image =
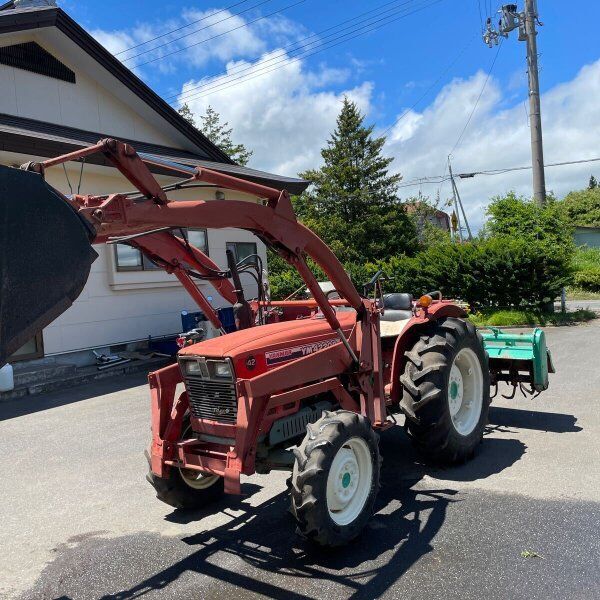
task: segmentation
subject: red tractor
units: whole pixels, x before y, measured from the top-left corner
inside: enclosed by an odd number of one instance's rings
[[[31,336],[63,312],[81,292],[96,254],[90,244],[125,243],[139,249],[152,261],[177,277],[222,336],[182,347],[176,363],[148,375],[152,401],[152,435],[149,480],[161,500],[179,509],[205,506],[225,493],[240,494],[240,476],[289,469],[292,511],[304,536],[322,545],[340,545],[357,536],[370,517],[379,486],[381,460],[377,433],[396,424],[393,413],[404,413],[407,432],[419,450],[433,461],[454,465],[470,458],[481,440],[488,415],[491,383],[506,380],[540,386],[527,363],[496,357],[491,371],[482,339],[462,308],[435,291],[414,301],[408,293],[383,294],[376,277],[361,296],[334,255],[316,235],[297,221],[287,193],[201,168],[193,169],[140,154],[128,145],[109,139],[89,148],[40,163],[30,163],[19,169],[0,167],[0,223],[2,256],[12,258],[1,263],[0,364]],[[251,231],[298,270],[312,296],[304,300],[273,302],[261,296],[250,302],[245,300],[238,276],[249,264],[236,265],[231,256],[225,271],[187,241],[183,227],[240,228]],[[99,196],[81,195],[64,196],[44,182],[45,169],[101,152],[139,191]],[[237,192],[247,192],[264,199],[261,204],[233,199],[189,202],[169,201],[167,188],[161,188],[146,165],[150,162],[181,176],[180,188],[206,182]],[[195,283],[195,279],[208,280],[234,308],[237,330],[226,335],[216,313]],[[325,271],[335,291],[325,295],[307,264],[309,256]],[[186,388],[177,396],[175,387],[182,382]]]

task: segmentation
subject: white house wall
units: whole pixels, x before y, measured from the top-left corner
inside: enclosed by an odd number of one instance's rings
[[[57,49],[58,45],[67,45],[68,40],[62,40],[62,44],[58,44],[60,34],[50,35],[51,30],[41,30],[40,33],[13,34],[0,36],[0,46],[6,46],[25,42],[34,41],[76,73],[75,84],[5,65],[0,65],[0,112],[4,113],[106,134],[177,148],[183,147],[177,135],[168,136],[152,124],[152,119],[147,120],[138,113],[143,103],[127,91],[135,105],[135,110],[117,97],[116,92],[124,93],[124,86],[112,78],[106,80],[106,85],[113,83],[112,90],[88,75],[81,65],[83,58],[76,54],[68,55]],[[100,75],[101,67],[96,63],[96,75]],[[162,121],[154,112],[155,122]]]
[[[76,73],[76,84],[70,83],[0,64],[0,112],[37,120],[170,147],[198,151],[194,144],[57,29],[52,27],[32,31],[0,35],[0,45],[5,46],[33,40]],[[175,277],[162,271],[131,271],[117,272],[113,247],[97,246],[98,258],[92,266],[89,279],[81,295],[72,306],[43,332],[45,355],[70,352],[86,348],[110,346],[133,340],[178,333],[181,329],[180,311],[197,309]],[[81,192],[96,194],[130,190],[132,186],[114,168],[86,165],[84,169]],[[254,241],[266,265],[266,253],[264,245],[250,233],[234,230],[209,230],[208,234],[209,254],[221,267],[226,268],[226,241]],[[172,194],[173,200],[199,199],[214,200],[215,188],[180,191]],[[65,194],[71,193],[62,166],[47,171],[48,182]],[[30,160],[44,160],[39,157],[0,152],[0,164],[17,165]],[[199,287],[213,298],[214,307],[224,306],[225,302],[208,283],[200,283]],[[79,180],[79,165],[72,163],[66,166],[69,180],[75,189]],[[256,287],[247,276],[243,281],[248,298],[256,296]],[[237,193],[235,198],[256,202],[257,198]],[[172,180],[163,177],[158,179],[164,184]]]

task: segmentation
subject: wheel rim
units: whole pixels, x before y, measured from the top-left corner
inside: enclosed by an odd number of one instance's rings
[[[345,442],[335,455],[328,474],[326,495],[328,512],[332,520],[339,525],[348,525],[358,518],[366,503],[371,489],[373,476],[373,468],[370,449],[366,441],[362,438],[354,437]]]
[[[458,352],[451,366],[447,393],[449,408],[453,426],[460,435],[467,436],[475,429],[480,418],[483,401],[483,375],[480,362],[475,352],[469,348],[463,348]]]
[[[212,486],[221,477],[218,475],[211,475],[192,469],[179,468],[179,472],[182,479],[189,487],[199,490],[206,489]],[[185,439],[192,431],[191,424],[183,432],[182,439]]]
[[[219,475],[208,475],[204,473],[190,469],[184,469],[180,468],[179,471],[184,482],[190,487],[194,489],[206,489],[212,486],[219,479]]]

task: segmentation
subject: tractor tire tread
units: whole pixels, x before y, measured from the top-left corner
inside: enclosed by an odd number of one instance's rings
[[[290,484],[291,510],[297,521],[297,531],[303,538],[322,546],[337,546],[345,544],[358,535],[372,514],[373,507],[379,486],[379,476],[381,460],[378,447],[378,437],[367,418],[347,410],[340,410],[325,414],[309,428],[303,441],[294,451],[296,462]],[[361,514],[354,522],[346,526],[339,526],[330,518],[326,499],[327,480],[330,462],[348,438],[361,436],[369,445],[373,458],[373,470],[372,489]]]
[[[405,353],[407,359],[404,371],[400,378],[403,390],[400,406],[406,417],[405,429],[417,450],[433,462],[440,464],[460,464],[473,456],[476,446],[481,442],[489,411],[489,377],[488,358],[483,346],[482,337],[470,321],[452,317],[447,317],[431,324],[426,334],[419,337],[414,346]],[[475,430],[467,436],[458,435],[452,424],[447,401],[447,377],[455,356],[464,347],[470,347],[479,357],[483,375],[483,397],[481,414]],[[415,356],[421,360],[414,360]]]

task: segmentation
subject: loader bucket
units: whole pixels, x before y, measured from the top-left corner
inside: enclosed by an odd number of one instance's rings
[[[93,230],[76,212],[39,174],[0,165],[0,366],[4,364],[9,356],[66,310],[80,294],[87,280],[91,265],[97,256],[91,245],[94,235]]]
[[[496,381],[505,381],[514,385],[520,383],[529,384],[533,392],[541,392],[548,388],[548,374],[555,372],[550,351],[547,347],[543,330],[536,328],[531,333],[509,333],[490,327],[491,333],[482,333],[484,345],[489,357],[490,370]]]

